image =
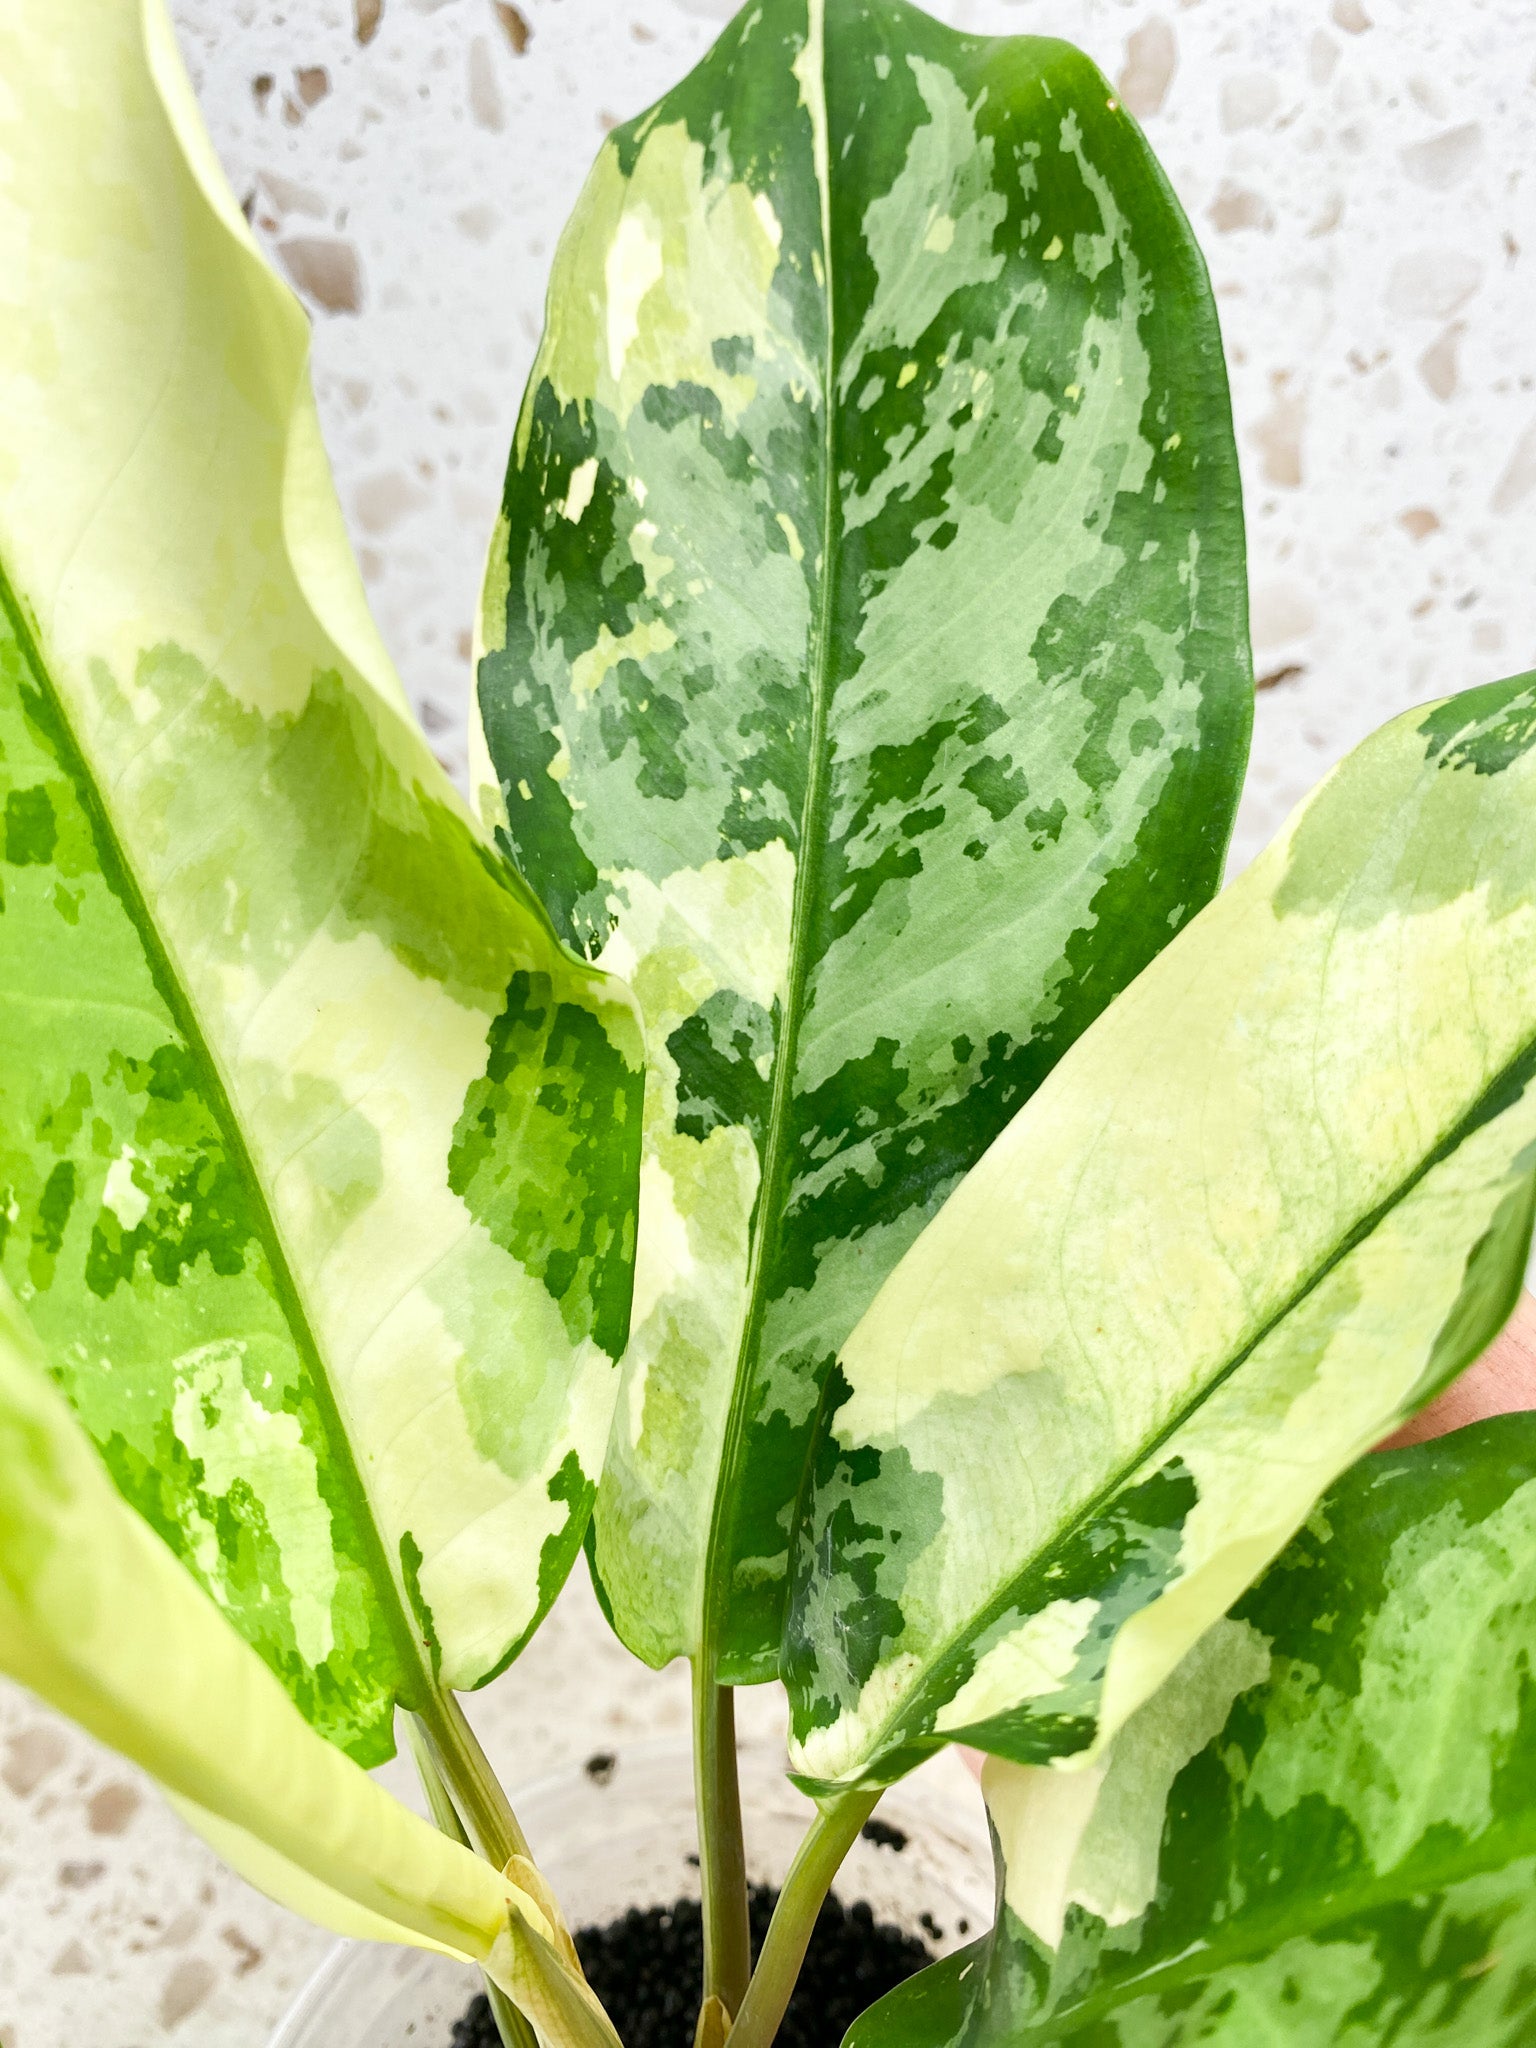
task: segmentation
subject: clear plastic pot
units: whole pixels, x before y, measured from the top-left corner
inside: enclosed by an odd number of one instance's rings
[[[682,1743],[636,1745],[615,1753],[608,1766],[550,1778],[519,1793],[514,1802],[535,1856],[559,1897],[572,1927],[606,1924],[628,1909],[698,1895],[690,1753]],[[939,1954],[981,1934],[993,1912],[991,1861],[979,1799],[952,1758],[952,1769],[921,1773],[885,1794],[875,1818],[905,1840],[899,1850],[886,1838],[856,1842],[834,1889],[844,1901],[867,1900],[878,1918],[921,1934]],[[434,1954],[363,1943],[342,1943],[332,1952],[273,2038],[271,2048],[448,2048],[452,2026],[478,1989],[476,1973]],[[812,1813],[810,1805],[784,1778],[781,1757],[747,1747],[740,1758],[750,1876],[757,1882],[780,1883]]]

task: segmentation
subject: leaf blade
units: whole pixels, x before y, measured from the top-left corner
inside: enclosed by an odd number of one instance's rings
[[[1536,1827],[1529,1795],[1530,1710],[1519,1672],[1530,1651],[1535,1428],[1527,1416],[1500,1418],[1406,1453],[1367,1459],[1332,1490],[1318,1515],[1224,1625],[1246,1648],[1201,1712],[1187,1699],[1220,1660],[1202,1643],[1171,1686],[1127,1725],[1058,1878],[1018,1916],[1008,1907],[988,1965],[989,1999],[975,1979],[966,2038],[1166,2040],[1195,2025],[1212,2042],[1249,2040],[1271,2028],[1315,2048],[1388,2023],[1427,2041],[1501,2042],[1518,2038],[1524,2000],[1519,1988],[1536,1940],[1528,1899]],[[989,1765],[1000,1848],[1023,1868],[1023,1835],[1045,1772]]]
[[[0,1535],[0,1652],[6,1672],[156,1776],[227,1859],[272,1893],[342,1932],[422,1943],[475,1959],[490,1953],[503,1921],[507,1889],[491,1869],[402,1808],[303,1720],[278,1682],[136,1514],[123,1503],[49,1379],[44,1358],[8,1291],[0,1292],[0,1426],[6,1441],[7,1490]]]
[[[1536,1001],[1523,934],[1536,915],[1528,835],[1532,678],[1521,676],[1396,720],[1335,771],[1268,851],[1168,949],[1062,1065],[894,1275],[848,1346],[803,1561],[793,1693],[798,1767],[810,1781],[898,1771],[955,1732],[1021,1762],[1077,1754],[1106,1739],[1298,1526],[1325,1484],[1491,1342],[1518,1294],[1530,1234],[1536,1107],[1531,1081]]]
[[[561,247],[547,332],[521,417],[487,580],[479,668],[483,803],[564,932],[636,980],[652,1063],[637,1324],[596,1524],[596,1559],[621,1635],[649,1661],[700,1651],[727,1681],[771,1675],[776,1659],[790,1517],[828,1358],[925,1218],[1094,1013],[1216,885],[1249,719],[1240,513],[1218,336],[1200,255],[1161,177],[1091,66],[1061,44],[960,38],[905,7],[777,3],[742,15],[696,73],[605,148]],[[1179,567],[1198,526],[1205,556]],[[1159,498],[1163,540],[1143,530]]]
[[[515,1857],[503,1874],[402,1806],[307,1723],[275,1675],[115,1489],[86,1435],[51,1382],[45,1357],[7,1289],[0,1282],[0,1444],[8,1483],[0,1512],[0,1668],[158,1778],[176,1809],[238,1873],[282,1904],[349,1938],[405,1943],[475,1962],[525,2011],[543,2043],[616,2044],[611,2026],[584,1981],[557,1906],[533,1866]]]
[[[265,270],[219,174],[161,10],[153,5],[17,20],[6,34],[6,74],[21,82],[4,122],[14,173],[3,220],[16,343],[0,361],[8,433],[0,493],[5,843],[4,1002],[16,1055],[0,1088],[0,1179],[8,1188],[4,1259],[125,1491],[224,1602],[317,1722],[370,1762],[389,1752],[394,1699],[489,1675],[539,1618],[574,1555],[588,1511],[613,1391],[614,1275],[627,1293],[625,1101],[636,1093],[638,1048],[621,993],[564,958],[536,908],[478,839],[420,737],[366,611],[317,438],[302,313]],[[570,1216],[539,1207],[552,1160],[569,1171]]]

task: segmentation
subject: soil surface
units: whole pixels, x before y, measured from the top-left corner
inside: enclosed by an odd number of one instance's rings
[[[608,1927],[579,1929],[574,1938],[587,1978],[606,2008],[626,2048],[692,2048],[703,1964],[702,1915],[698,1901],[681,1899],[671,1906],[631,1910]],[[926,1943],[894,1926],[876,1923],[868,1904],[844,1907],[833,1894],[822,1907],[796,1990],[777,2038],[777,2048],[839,2048],[846,2029],[872,2002],[934,1959]],[[501,2048],[486,1999],[480,1995],[454,2027],[451,2048]],[[754,1958],[765,1933],[777,1893],[765,1887],[753,1887],[750,1904]]]

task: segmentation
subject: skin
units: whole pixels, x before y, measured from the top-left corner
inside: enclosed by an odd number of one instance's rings
[[[1429,1440],[1493,1416],[1536,1409],[1536,1296],[1524,1291],[1507,1326],[1482,1357],[1432,1403],[1382,1443],[1379,1449],[1397,1449]]]

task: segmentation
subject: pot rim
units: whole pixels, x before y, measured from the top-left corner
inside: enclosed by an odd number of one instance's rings
[[[331,1947],[281,2020],[268,2048],[314,2048],[336,2026],[387,2020],[390,2003],[414,1987],[425,1997],[429,1986],[461,1984],[466,2005],[480,1981],[478,1970],[438,1951],[343,1938]],[[948,1906],[963,1905],[965,1915],[955,1924],[974,1938],[990,1925],[993,1901],[990,1839],[975,1782],[958,1761],[942,1788],[930,1765],[901,1780],[884,1794],[876,1818],[944,1847],[976,1879],[974,1906],[950,1890]],[[550,1771],[513,1788],[511,1797],[537,1856],[556,1851],[561,1813],[538,1811],[600,1796],[621,1776],[633,1793],[645,1794],[645,1779],[692,1783],[692,1746],[686,1735],[674,1732],[593,1749],[592,1757],[612,1756],[615,1770],[599,1779],[590,1771],[591,1758]],[[744,1807],[749,1815],[777,1796],[782,1812],[790,1800],[810,1815],[814,1803],[788,1780],[783,1742],[745,1735],[739,1747]],[[365,1985],[373,1987],[374,2009],[360,2015],[357,2007]],[[688,1873],[676,1881],[681,1891],[689,1890]],[[953,1938],[942,1943],[941,1950],[959,1945]],[[843,1896],[861,1897],[857,1886]]]

